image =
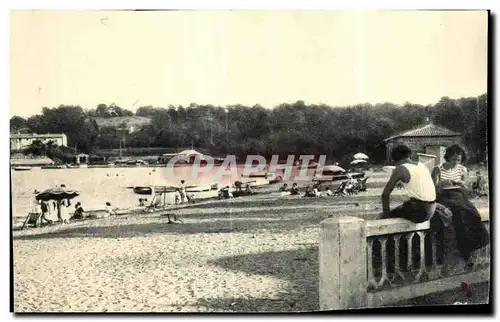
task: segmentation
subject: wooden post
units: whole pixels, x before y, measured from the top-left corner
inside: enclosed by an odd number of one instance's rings
[[[319,249],[319,288],[320,310],[334,310],[358,308],[364,308],[367,304],[367,247],[365,225],[365,220],[355,217],[342,217],[338,218],[331,218],[321,221]]]

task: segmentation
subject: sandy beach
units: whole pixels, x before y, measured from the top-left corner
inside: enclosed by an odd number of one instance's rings
[[[209,201],[158,213],[125,215],[95,220],[89,220],[62,225],[13,231],[14,271],[14,303],[16,312],[263,312],[318,311],[318,243],[319,223],[330,216],[352,215],[369,219],[380,210],[380,188],[371,188],[366,192],[350,197],[328,197],[322,198],[280,197],[278,193],[266,193],[231,200]],[[166,213],[176,214],[184,223],[167,224]],[[405,199],[400,191],[391,199],[394,205]],[[478,206],[488,203],[480,200]]]

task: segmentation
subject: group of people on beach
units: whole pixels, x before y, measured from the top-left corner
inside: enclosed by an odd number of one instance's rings
[[[72,204],[70,198],[65,198],[54,200],[39,200],[35,197],[32,212],[40,215],[39,220],[40,224],[47,224],[52,225],[56,223],[68,224],[72,220],[80,220],[85,219],[86,213],[81,202],[77,202],[74,206],[74,210],[71,211]],[[108,217],[112,215],[116,215],[116,208],[112,206],[110,202],[106,202],[106,204],[103,217]],[[36,189],[33,194],[37,195],[39,193]],[[64,184],[59,187],[65,188]]]
[[[243,190],[243,187],[243,182],[238,180],[234,183],[234,185],[236,189],[232,192],[230,186],[226,186],[218,190],[218,198],[221,199],[230,199],[235,197],[246,196],[255,194],[255,193],[248,182]]]
[[[305,190],[304,197],[319,197],[323,196],[346,195],[351,195],[357,192],[366,190],[366,186],[359,180],[354,179],[351,174],[347,174],[347,180],[343,181],[335,191],[332,190],[332,186],[328,186],[323,193],[320,183],[316,183],[312,185],[308,185]],[[291,189],[286,182],[280,187],[279,191],[284,195],[300,195],[299,189],[297,183],[293,182]]]
[[[430,220],[431,230],[440,231],[449,225],[454,229],[457,249],[468,267],[474,266],[470,255],[475,251],[489,244],[489,235],[481,219],[479,211],[469,199],[469,192],[467,188],[467,169],[463,164],[466,160],[466,152],[458,145],[453,145],[446,149],[444,157],[445,162],[437,166],[431,171],[422,163],[411,160],[411,149],[404,145],[399,145],[392,150],[392,159],[396,166],[382,193],[382,204],[383,212],[379,219],[392,218],[403,218],[418,223]],[[403,185],[409,198],[406,202],[396,208],[390,209],[390,195],[399,182]],[[441,240],[441,243],[450,244],[451,240]]]
[[[186,190],[185,180],[181,180],[179,187],[176,188],[174,197],[175,199],[175,204],[184,204],[185,202],[190,203],[195,203],[195,194],[193,193],[188,193]]]

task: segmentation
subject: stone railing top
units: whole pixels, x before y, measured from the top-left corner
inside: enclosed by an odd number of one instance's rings
[[[404,219],[398,218],[392,219],[370,220],[366,222],[366,237],[375,236],[386,235],[409,232],[416,231],[426,230],[430,228],[430,222],[428,221],[421,223],[417,224]],[[489,221],[489,207],[478,208],[482,221]]]

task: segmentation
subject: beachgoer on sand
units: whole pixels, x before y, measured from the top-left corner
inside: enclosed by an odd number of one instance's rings
[[[176,206],[177,205],[181,202],[181,197],[180,188],[176,188],[174,194],[174,198]]]
[[[233,195],[231,191],[229,186],[227,186],[222,188],[221,188],[218,193],[219,199],[229,199],[233,198]]]
[[[59,217],[63,224],[68,224],[71,216],[69,213],[68,208],[71,204],[69,200],[67,199],[62,199],[62,200],[58,202],[58,209]]]
[[[353,191],[355,183],[351,174],[347,174],[347,179],[346,184],[344,188],[344,193],[347,194],[351,194]]]
[[[245,193],[248,194],[253,194],[253,191],[250,185],[251,184],[246,184]]]
[[[71,219],[83,219],[84,217],[84,210],[80,202],[77,202],[75,206],[75,211]]]
[[[39,201],[35,198],[33,199],[32,210],[30,210],[34,213],[41,213],[41,206],[40,201]]]
[[[279,191],[280,189],[280,192],[286,192],[288,191],[288,187],[287,183],[285,183],[280,187]]]
[[[105,213],[105,217],[108,217],[112,215],[116,215],[116,211],[114,207],[113,208],[110,202],[106,202]]]
[[[42,201],[41,201],[40,205],[41,211],[41,223],[46,222],[52,225],[53,221],[47,218],[47,217],[49,213],[49,207],[46,202]]]
[[[290,194],[293,195],[299,195],[299,191],[297,183],[296,182],[292,184],[292,189],[291,187]]]
[[[179,190],[181,199],[181,203],[182,205],[185,201],[186,197],[186,192],[185,181],[183,180],[182,179],[179,188]]]
[[[146,206],[147,198],[139,198],[139,206],[144,207],[142,206]]]
[[[236,188],[236,191],[241,192],[242,192],[242,187],[243,183],[241,181],[237,180],[234,184]]]
[[[186,196],[188,203],[195,203],[195,194],[193,193],[187,193]]]
[[[310,185],[309,184],[306,188],[304,197],[314,197],[316,196],[314,192],[314,188]]]
[[[317,184],[313,186],[313,192],[314,196],[319,197],[321,197],[320,185],[318,184]]]

